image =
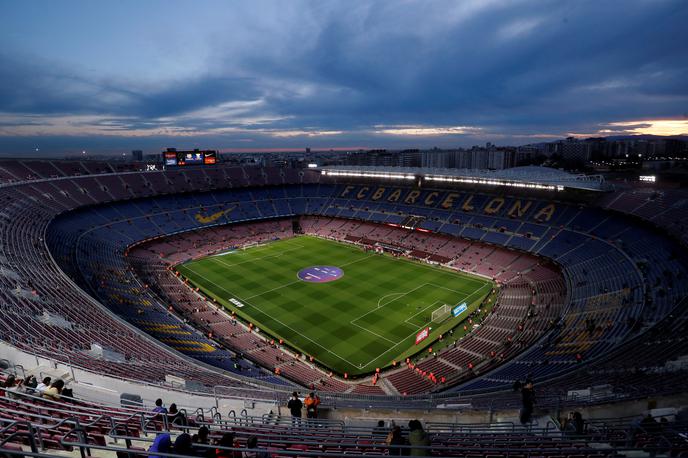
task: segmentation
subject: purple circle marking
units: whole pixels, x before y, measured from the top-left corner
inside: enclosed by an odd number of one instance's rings
[[[312,266],[300,270],[297,275],[300,280],[308,282],[323,283],[330,282],[338,279],[343,276],[344,273],[342,269],[334,266]]]

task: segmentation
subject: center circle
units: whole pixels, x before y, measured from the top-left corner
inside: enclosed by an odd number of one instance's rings
[[[344,273],[341,268],[333,266],[310,266],[299,271],[297,275],[300,280],[308,282],[323,283],[334,281],[342,277]]]

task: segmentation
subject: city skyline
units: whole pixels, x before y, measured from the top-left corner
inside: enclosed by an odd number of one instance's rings
[[[660,135],[688,134],[688,41],[684,25],[688,17],[688,3],[679,0],[606,2],[480,1],[453,2],[205,2],[201,3],[171,2],[66,3],[0,2],[6,24],[0,32],[0,155],[58,154],[80,150],[105,153],[134,149],[153,151],[169,146],[215,148],[221,150],[327,149],[464,147],[487,142],[518,145],[575,137],[645,134]]]

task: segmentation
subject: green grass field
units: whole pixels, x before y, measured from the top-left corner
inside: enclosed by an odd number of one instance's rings
[[[309,236],[299,236],[250,248],[207,257],[177,266],[177,270],[204,293],[274,337],[281,338],[291,347],[315,358],[319,363],[341,374],[346,372],[352,376],[369,373],[415,353],[426,345],[415,345],[415,335],[426,326],[433,327],[429,337],[423,344],[429,343],[441,333],[460,324],[466,316],[478,306],[492,288],[492,281],[392,256],[369,253],[350,245]],[[296,275],[303,268],[317,265],[336,266],[344,271],[342,278],[326,283],[305,282]],[[431,313],[444,304],[455,305],[463,302],[468,303],[468,311],[439,324],[431,322]]]

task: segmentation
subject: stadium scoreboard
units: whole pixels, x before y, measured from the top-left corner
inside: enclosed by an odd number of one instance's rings
[[[215,165],[218,161],[217,151],[208,150],[194,150],[192,151],[167,151],[163,152],[163,164],[166,166],[182,166],[205,165]]]

